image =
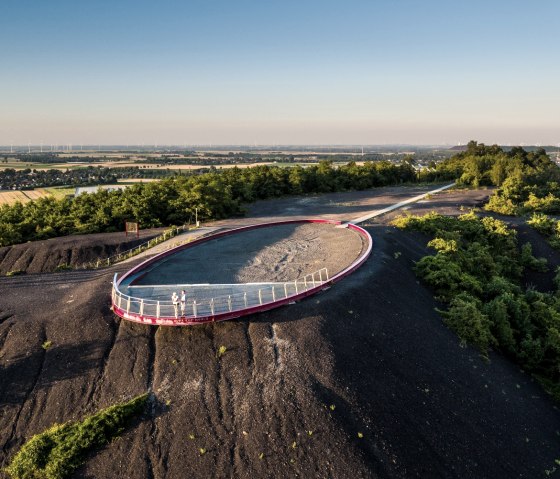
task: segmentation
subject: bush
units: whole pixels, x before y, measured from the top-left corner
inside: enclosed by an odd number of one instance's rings
[[[520,366],[534,374],[555,397],[560,400],[560,286],[560,268],[556,270],[555,283],[558,290],[553,294],[540,292],[530,289],[523,290],[520,285],[523,271],[527,268],[546,271],[546,260],[534,258],[530,242],[518,247],[516,232],[503,222],[490,217],[480,218],[473,213],[454,218],[431,213],[422,217],[407,216],[399,218],[392,223],[398,227],[423,231],[434,238],[427,244],[436,250],[436,254],[424,256],[416,263],[415,272],[431,287],[440,299],[448,304],[448,309],[442,312],[445,323],[458,334],[462,342],[474,345],[485,355],[490,348],[496,348],[517,362]],[[534,215],[531,221],[539,227],[557,234],[558,223],[542,215]]]
[[[110,440],[123,432],[133,417],[141,413],[144,409],[148,398],[148,394],[144,394],[126,402],[112,406],[93,415],[80,422],[68,423],[60,425],[56,424],[44,432],[33,437],[24,444],[5,470],[14,479],[62,479],[67,477],[75,471],[84,461],[88,452],[107,444]]]
[[[545,214],[541,213],[533,213],[529,220],[526,223],[541,233],[545,235],[552,235],[556,229],[556,222]]]
[[[457,333],[464,343],[470,343],[478,347],[482,353],[486,353],[490,347],[498,344],[491,332],[491,323],[488,317],[481,310],[481,302],[474,297],[464,293],[457,296],[451,300],[448,310],[442,313],[445,319],[445,323]]]
[[[16,276],[25,274],[25,271],[21,270],[13,270],[7,272],[6,275],[8,277]]]
[[[532,247],[531,243],[525,243],[521,248],[521,257],[520,259],[521,263],[524,267],[532,269],[539,272],[545,272],[548,270],[546,258],[535,258],[532,253]]]

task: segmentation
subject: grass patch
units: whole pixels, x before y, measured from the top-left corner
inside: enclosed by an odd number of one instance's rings
[[[147,393],[136,397],[127,402],[117,404],[102,410],[80,422],[69,422],[61,425],[56,424],[44,432],[34,436],[24,444],[5,470],[12,479],[64,479],[74,472],[85,460],[86,456],[90,451],[100,448],[122,433],[133,418],[144,410],[148,397]]]
[[[25,271],[21,270],[15,270],[11,271],[8,271],[6,274],[7,277],[17,276],[25,274]]]
[[[56,272],[72,270],[73,268],[72,266],[66,263],[64,263],[57,265],[57,267],[55,269]]]

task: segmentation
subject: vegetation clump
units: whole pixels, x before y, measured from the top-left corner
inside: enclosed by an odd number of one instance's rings
[[[25,271],[21,270],[11,270],[13,271],[8,271],[6,274],[7,277],[17,276],[25,274]]]
[[[487,210],[506,215],[517,215],[531,212],[560,213],[560,168],[552,161],[543,148],[538,148],[531,152],[519,147],[514,147],[506,151],[497,145],[488,146],[471,140],[465,150],[426,169],[419,172],[419,179],[426,181],[456,180],[458,185],[469,187],[494,186],[498,188],[485,206]]]
[[[227,351],[227,347],[225,345],[221,345],[218,350],[217,349],[216,356],[217,358],[221,358]]]
[[[544,235],[551,246],[556,249],[560,249],[560,222],[556,219],[550,217],[543,213],[534,213],[527,222],[531,226],[543,235]]]
[[[80,422],[71,422],[60,425],[56,424],[47,430],[33,437],[25,443],[5,470],[14,479],[62,479],[67,477],[71,474],[83,463],[88,452],[94,449],[101,447],[123,432],[131,419],[141,413],[144,409],[148,398],[148,394],[143,394],[127,402],[117,404],[102,410]]]
[[[499,350],[535,376],[556,398],[560,400],[560,291],[543,293],[530,288],[521,288],[521,279],[526,267],[542,271],[546,266],[546,260],[533,257],[530,244],[519,248],[516,232],[501,221],[490,217],[481,218],[470,212],[457,218],[431,213],[424,216],[407,216],[396,219],[393,224],[400,228],[422,231],[433,239],[427,244],[437,252],[433,255],[424,256],[416,263],[415,272],[433,288],[438,298],[448,305],[442,314],[447,325],[455,331],[463,342],[475,345],[485,354],[492,348]]]

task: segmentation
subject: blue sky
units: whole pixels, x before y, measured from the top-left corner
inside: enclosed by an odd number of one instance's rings
[[[409,0],[359,1],[194,1],[92,0],[79,2],[60,0],[1,0],[0,11],[0,144],[52,143],[267,144],[319,144],[456,143],[476,139],[490,143],[560,143],[560,39],[556,26],[560,18],[560,1],[417,1]]]

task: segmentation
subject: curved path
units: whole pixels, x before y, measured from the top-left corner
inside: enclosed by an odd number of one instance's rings
[[[179,245],[150,258],[128,272],[118,280],[115,274],[112,292],[112,307],[115,314],[127,320],[147,324],[179,326],[226,320],[275,308],[313,294],[348,275],[365,262],[370,254],[372,246],[370,233],[352,223],[359,223],[395,210],[452,187],[453,183],[438,188],[404,200],[382,209],[371,211],[349,223],[331,220],[288,220],[247,226],[219,233]],[[262,233],[264,228],[276,227],[275,232],[288,228],[290,233],[298,223],[336,224],[361,235],[360,253],[351,261],[335,271],[327,268],[331,258],[341,251],[352,250],[351,241],[333,248],[326,248],[326,253],[320,261],[309,252],[310,239],[322,236],[312,234],[303,242],[299,256],[305,263],[304,269],[294,261],[297,267],[286,267],[286,258],[293,254],[291,245],[284,242],[274,245],[280,257],[268,256],[263,263],[258,254],[266,244],[270,247],[275,241]],[[185,290],[189,299],[179,306],[170,302],[171,293],[178,293]],[[235,239],[212,248],[207,247],[217,239],[231,236]],[[310,258],[317,264],[318,269],[310,268]],[[285,270],[283,275],[276,274],[281,270]],[[245,262],[250,266],[242,268]]]
[[[325,220],[295,220],[255,225],[222,232],[182,245],[153,257],[133,268],[118,280],[115,275],[112,296],[113,311],[123,319],[148,324],[178,326],[226,320],[279,307],[318,292],[351,273],[365,262],[371,251],[371,236],[363,229],[352,224],[339,228],[341,222]],[[185,289],[189,297],[183,310],[179,311],[169,300],[170,292]],[[186,282],[195,277],[199,283],[209,279],[214,283],[192,285]],[[227,284],[217,280],[222,278],[232,281]],[[330,276],[326,265],[332,267]],[[235,283],[236,278],[244,281]]]

